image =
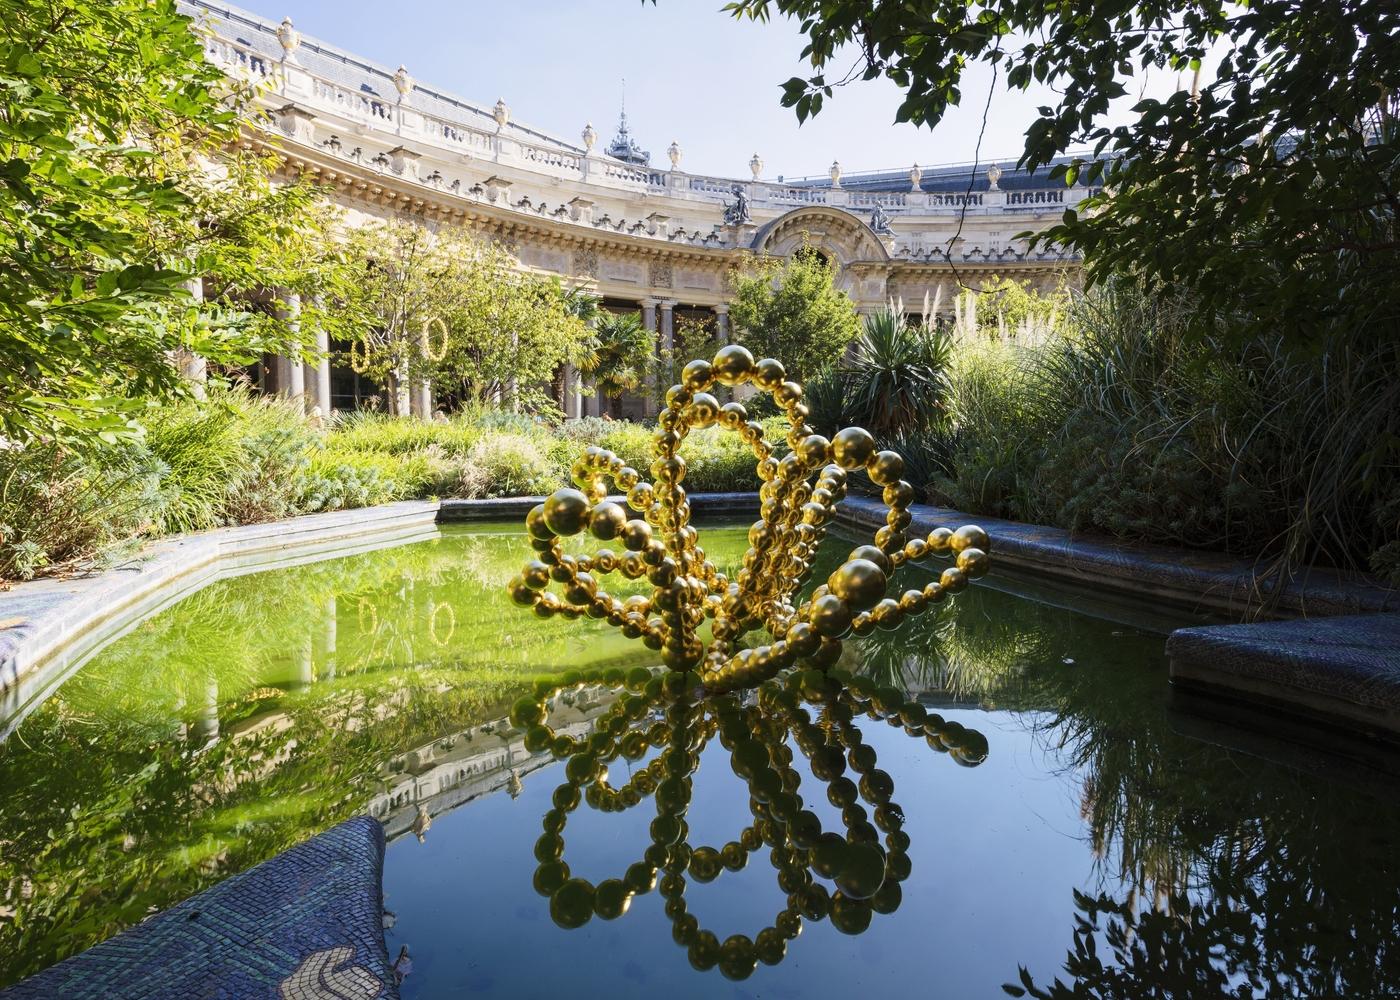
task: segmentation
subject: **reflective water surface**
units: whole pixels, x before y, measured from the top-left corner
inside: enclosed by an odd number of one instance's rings
[[[511,528],[448,531],[435,541],[221,581],[155,616],[101,651],[24,720],[0,748],[0,983],[14,982],[352,814],[379,816],[390,838],[385,874],[391,954],[412,956],[404,996],[823,997],[878,990],[900,996],[996,997],[1008,986],[1050,996],[1375,996],[1400,988],[1400,795],[1371,781],[1325,780],[1223,745],[1169,707],[1161,637],[978,586],[898,631],[851,642],[841,668],[860,678],[847,696],[809,688],[679,707],[626,678],[655,655],[595,621],[541,621],[508,603],[501,586],[521,561],[524,539]],[[571,687],[546,700],[548,726],[587,760],[566,767],[507,721],[511,706],[543,678],[590,666],[610,669],[601,682]],[[701,527],[707,551],[732,566],[744,544],[742,531]]]

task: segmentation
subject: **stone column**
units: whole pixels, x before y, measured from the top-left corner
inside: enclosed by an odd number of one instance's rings
[[[658,304],[661,310],[660,319],[661,350],[666,351],[674,351],[674,327],[673,314],[674,302],[663,301]]]
[[[579,377],[577,369],[571,364],[565,363],[563,370],[563,394],[562,407],[565,419],[576,420],[582,416],[582,409],[579,388]]]
[[[657,317],[657,300],[648,298],[641,301],[643,323],[644,329],[650,333],[654,353],[656,349]],[[654,372],[649,372],[646,377],[645,384],[646,397],[644,401],[644,414],[648,417],[654,417],[658,414],[655,399],[656,380]]]
[[[300,345],[297,339],[300,329],[300,321],[301,303],[298,295],[284,290],[282,298],[284,304],[278,315],[286,322],[291,336],[292,355],[278,355],[277,365],[278,385],[279,393],[289,399],[296,399],[304,396],[306,385],[303,365],[299,357]]]
[[[411,388],[411,407],[414,414],[425,421],[431,420],[433,405],[431,386],[431,380],[423,375],[414,379]],[[420,335],[419,344],[420,358],[426,361],[430,354],[430,335],[426,325]]]
[[[198,400],[204,400],[207,396],[205,385],[207,381],[207,364],[204,359],[185,348],[180,348],[175,353],[175,362],[185,380],[190,383],[191,394]],[[203,278],[194,278],[184,283],[185,289],[189,292],[196,307],[204,302]]]
[[[332,410],[331,397],[331,370],[329,336],[328,332],[319,322],[314,331],[316,359],[305,363],[303,376],[306,389],[306,407],[308,414],[318,408],[323,418],[329,419]],[[314,303],[318,310],[322,304],[319,298]]]
[[[718,304],[712,308],[716,319],[716,330],[717,340],[720,345],[727,345],[730,341],[729,310],[729,304]]]

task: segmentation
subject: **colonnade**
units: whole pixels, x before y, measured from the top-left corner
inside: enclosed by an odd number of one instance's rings
[[[331,351],[328,331],[318,323],[305,333],[314,343],[311,360],[302,359],[303,310],[300,295],[286,290],[276,292],[278,318],[285,323],[292,337],[289,352],[274,356],[265,370],[271,377],[267,390],[287,399],[302,399],[308,413],[318,412],[327,418],[332,412]],[[607,410],[607,397],[590,383],[586,373],[567,363],[563,370],[563,393],[560,402],[566,420],[602,416]],[[675,347],[675,300],[647,297],[636,302],[644,328],[650,335],[658,358]],[[399,414],[431,419],[434,404],[431,384],[426,380],[404,380],[395,379],[386,388]],[[205,361],[192,353],[181,352],[173,360],[200,396],[206,375]],[[729,305],[719,304],[708,307],[713,315],[720,344],[730,341]],[[643,414],[648,417],[656,416],[654,375],[648,374],[643,397]],[[194,278],[187,287],[196,301],[202,300],[202,281]]]

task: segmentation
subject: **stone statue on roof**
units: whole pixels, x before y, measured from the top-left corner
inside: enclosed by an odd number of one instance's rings
[[[750,221],[751,217],[748,204],[748,197],[742,185],[734,184],[731,189],[731,193],[736,197],[733,203],[726,201],[724,207],[724,222],[729,225],[738,225]]]
[[[890,225],[890,219],[883,206],[877,202],[874,206],[870,217],[869,224],[872,231],[879,235],[892,235],[893,231]]]

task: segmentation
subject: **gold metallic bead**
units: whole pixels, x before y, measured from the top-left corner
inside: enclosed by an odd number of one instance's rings
[[[773,399],[780,405],[785,407],[799,402],[803,395],[803,390],[800,384],[792,381],[783,381],[773,392]]]
[[[925,610],[928,604],[928,599],[922,590],[911,590],[906,591],[899,599],[899,606],[905,613],[917,615]]]
[[[886,631],[891,631],[902,621],[904,614],[896,600],[892,598],[884,598],[875,605],[871,612],[877,627]]]
[[[886,450],[875,453],[867,460],[865,468],[868,476],[875,484],[883,486],[890,486],[899,482],[904,470],[904,460],[895,452]]]
[[[848,427],[838,432],[832,440],[832,456],[835,464],[845,471],[852,471],[864,468],[875,452],[875,442],[873,436],[861,427]]]
[[[798,444],[796,450],[798,454],[808,466],[815,466],[826,462],[831,448],[830,443],[826,437],[816,434],[812,434],[802,439]]]
[[[929,534],[927,540],[930,553],[937,556],[945,557],[951,554],[951,541],[953,534],[952,530],[945,527],[939,527],[932,530]]]
[[[909,560],[916,561],[925,557],[928,553],[928,545],[927,541],[921,538],[915,538],[907,542],[904,549],[904,553]]]
[[[914,501],[915,491],[911,484],[903,480],[885,487],[882,496],[883,501],[892,508],[906,508]]]
[[[534,590],[541,590],[548,586],[549,580],[549,567],[544,563],[538,560],[533,560],[525,565],[521,575],[525,585]]]
[[[889,553],[902,549],[908,539],[902,530],[893,528],[887,525],[875,533],[875,545],[883,551]]]
[[[686,407],[685,414],[687,421],[696,428],[704,428],[712,425],[719,419],[720,407],[718,401],[710,393],[700,392],[695,394],[690,404]]]
[[[543,519],[546,526],[557,535],[570,536],[581,532],[586,524],[589,511],[589,503],[587,497],[578,490],[565,488],[556,491],[543,504]]]
[[[674,410],[682,409],[689,403],[692,397],[691,391],[683,385],[675,384],[668,388],[665,394],[665,401],[668,408]]]
[[[686,466],[685,460],[678,455],[674,455],[668,458],[660,459],[652,463],[651,470],[654,481],[658,484],[670,484],[679,483],[685,478]]]
[[[616,503],[604,502],[594,507],[589,519],[589,530],[598,539],[607,541],[617,537],[629,520],[626,511]]]
[[[953,552],[960,552],[968,548],[976,548],[987,552],[990,548],[990,540],[986,532],[980,527],[976,525],[964,525],[953,532],[950,542],[950,546]]]
[[[964,572],[969,578],[976,579],[986,574],[990,567],[990,557],[982,549],[969,547],[959,552],[956,561],[956,567]]]
[[[654,448],[664,456],[671,456],[680,445],[682,440],[681,434],[675,430],[660,430],[654,434],[652,439]]]
[[[681,373],[682,384],[694,391],[706,390],[713,381],[712,369],[710,363],[704,360],[696,359],[686,364]]]
[[[843,600],[853,609],[860,611],[872,607],[884,595],[888,579],[881,567],[866,559],[855,559],[846,562],[830,575],[828,582],[830,592]]]
[[[828,638],[839,638],[849,630],[852,618],[852,610],[841,598],[833,594],[828,594],[814,601],[807,619],[819,633]]]
[[[615,483],[620,490],[629,491],[639,483],[640,479],[640,474],[634,469],[624,465],[615,475]]]
[[[621,539],[626,548],[634,553],[645,549],[652,538],[651,527],[644,520],[633,519],[626,522],[620,534]]]
[[[766,483],[775,479],[778,471],[778,461],[770,457],[763,460],[759,463],[756,469],[759,479]]]
[[[757,957],[753,943],[746,935],[736,934],[730,937],[721,945],[717,964],[722,974],[730,980],[743,980],[752,974],[757,964]]]
[[[969,582],[967,574],[962,570],[956,567],[949,567],[942,572],[939,582],[945,591],[956,594],[966,588]]]
[[[587,923],[594,913],[595,890],[592,884],[583,879],[569,879],[550,898],[550,916],[559,926],[569,929],[580,927]]]
[[[513,602],[521,606],[528,607],[534,605],[539,599],[540,595],[537,589],[528,586],[526,581],[520,577],[515,577],[507,584],[507,591]]]
[[[544,504],[537,504],[527,513],[526,520],[527,532],[533,539],[547,541],[556,537],[556,533],[550,529],[544,520]]]
[[[747,412],[744,406],[738,402],[729,402],[720,407],[719,416],[720,425],[727,429],[737,430],[744,425],[748,418]]]
[[[712,362],[712,373],[715,380],[726,386],[734,386],[746,381],[753,371],[756,364],[752,355],[745,347],[735,344],[723,347],[716,354]]]
[[[638,483],[630,488],[628,495],[628,505],[637,511],[647,511],[655,501],[655,494],[654,489],[649,483]]]
[[[786,377],[785,367],[780,362],[771,358],[766,358],[755,362],[753,373],[753,382],[759,389],[770,392],[782,383]]]

